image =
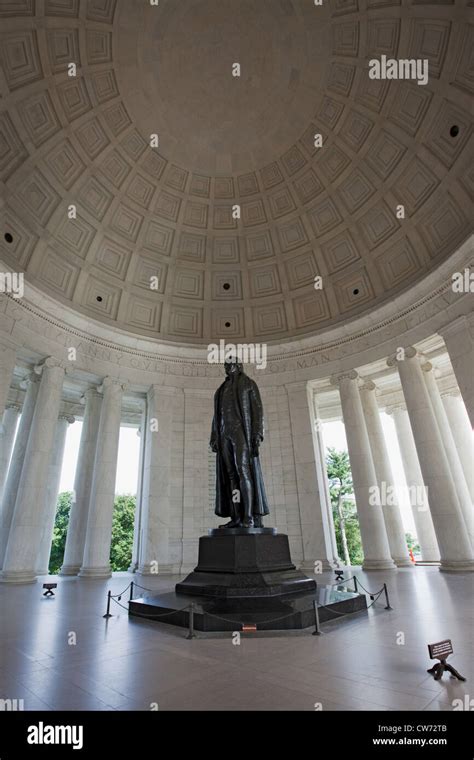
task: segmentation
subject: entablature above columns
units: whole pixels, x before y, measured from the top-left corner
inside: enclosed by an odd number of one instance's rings
[[[16,348],[20,359],[39,352],[38,358],[49,355],[66,362],[72,349],[75,356],[74,375],[100,380],[107,376],[118,376],[136,392],[146,393],[150,385],[207,388],[211,379],[217,385],[222,375],[222,368],[207,361],[208,346],[199,347],[166,343],[150,338],[142,338],[88,319],[41,293],[27,282],[25,286],[25,297],[19,301],[5,294],[0,303],[1,322],[0,341],[4,335]],[[472,297],[471,293],[454,293],[451,284],[451,273],[470,265],[472,258],[472,238],[435,271],[401,295],[363,316],[337,323],[331,328],[307,338],[277,344],[267,343],[267,365],[261,369],[250,366],[248,372],[262,387],[323,378],[379,361],[396,352],[402,342],[406,345],[416,345],[436,334],[444,332],[457,320],[466,320],[471,325]]]

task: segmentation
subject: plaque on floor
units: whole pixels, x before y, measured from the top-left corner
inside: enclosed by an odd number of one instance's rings
[[[466,678],[461,675],[455,668],[446,661],[448,656],[453,653],[452,643],[450,639],[446,639],[432,644],[428,644],[429,654],[430,658],[440,660],[433,667],[427,670],[427,672],[433,674],[435,680],[440,680],[445,671],[449,672],[453,677],[461,681],[466,681]]]

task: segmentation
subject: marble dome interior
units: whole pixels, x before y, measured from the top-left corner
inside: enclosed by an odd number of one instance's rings
[[[473,185],[470,51],[473,43],[469,25],[458,22],[451,2],[431,3],[428,19],[422,0],[401,3],[397,0],[336,0],[318,7],[306,0],[240,0],[237,13],[235,0],[160,0],[158,7],[136,0],[19,0],[0,3],[2,33],[0,95],[1,258],[16,271],[25,271],[27,283],[94,321],[165,342],[200,344],[220,338],[278,342],[311,335],[354,318],[408,290],[447,259],[467,239],[471,224],[466,210]],[[379,56],[428,59],[429,84],[368,78],[368,60]],[[397,218],[397,205],[405,205],[405,219]],[[234,63],[241,64],[240,78],[231,74]],[[323,289],[314,289],[316,276],[322,276]],[[76,206],[77,218],[68,218],[70,205]],[[68,76],[69,64],[76,63],[76,76]],[[157,134],[159,145],[152,148],[149,136]],[[323,147],[315,147],[315,135],[321,135]]]

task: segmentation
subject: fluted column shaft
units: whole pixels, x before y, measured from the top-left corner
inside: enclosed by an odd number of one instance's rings
[[[464,472],[458,455],[457,449],[435,377],[434,370],[430,362],[423,364],[424,377],[432,405],[444,446],[466,527],[472,545],[474,548],[474,515],[473,506],[469,490],[464,476]]]
[[[91,490],[93,478],[101,413],[102,395],[95,389],[88,389],[81,398],[85,405],[79,452],[75,475],[73,499],[71,506],[63,563],[60,571],[60,575],[77,575],[83,562]]]
[[[376,387],[374,383],[369,381],[361,386],[360,391],[374,465],[380,491],[382,508],[391,556],[396,565],[400,567],[413,567],[408,552],[403,524],[397,497],[394,480],[376,397]]]
[[[54,436],[60,407],[65,369],[54,360],[47,359],[40,367],[41,379],[25,455],[1,577],[4,582],[26,583],[35,581],[37,559],[44,527],[47,520],[46,509],[46,499],[48,483],[48,472],[54,444]]]
[[[305,381],[286,385],[288,397],[296,478],[297,492],[301,526],[303,553],[302,569],[314,570],[315,562],[321,562],[323,569],[333,569],[335,565],[331,541],[330,528],[325,499],[325,491],[326,485],[323,481],[321,455],[318,449],[315,426],[315,410],[312,390]]]
[[[466,316],[459,317],[454,322],[438,331],[443,337],[463,400],[472,425],[474,428],[474,377],[473,373],[474,361],[474,312]]]
[[[115,495],[115,488],[121,417],[121,407],[124,385],[116,379],[106,378],[103,384],[103,399],[99,426],[95,464],[91,490],[83,562],[79,576],[91,578],[105,578],[111,576],[110,559],[111,536]]]
[[[473,433],[469,418],[461,396],[452,394],[443,395],[443,402],[447,415],[451,430],[456,446],[458,454],[471,497],[474,501],[474,452]]]
[[[389,366],[397,365],[424,481],[428,489],[431,512],[441,557],[441,569],[448,571],[474,571],[474,560],[471,546],[442,439],[418,358],[415,349],[409,347],[405,352],[405,358],[401,360],[394,358],[388,360]]]
[[[172,388],[152,386],[147,394],[147,414],[144,435],[144,453],[141,528],[141,537],[138,573],[144,575],[169,572],[169,539],[171,515],[170,505],[171,489],[171,449],[169,443],[172,439],[173,419],[173,405],[172,398],[176,391]]]
[[[321,484],[321,489],[324,500],[324,506],[326,510],[331,544],[331,559],[334,567],[340,567],[343,563],[339,557],[335,529],[333,511],[330,495],[328,477],[326,463],[326,454],[321,423],[319,416],[318,406],[316,397],[314,396],[315,431],[314,436],[316,456],[315,459],[318,471],[317,473],[318,479]]]
[[[143,485],[145,429],[146,425],[146,409],[142,415],[141,423],[137,433],[140,439],[139,462],[137,487],[136,504],[134,522],[134,529],[132,553],[131,563],[128,569],[130,572],[134,572],[138,569],[140,549],[143,496]]]
[[[37,575],[45,575],[49,573],[49,562],[59,490],[61,473],[68,427],[75,422],[75,418],[67,415],[60,415],[56,427],[54,438],[54,445],[49,466],[45,510],[45,522],[37,559]]]
[[[2,568],[9,536],[23,465],[39,389],[39,376],[32,373],[28,379],[24,381],[23,386],[26,392],[13,451],[3,493],[0,515],[0,566]]]
[[[3,496],[4,488],[13,447],[18,418],[20,411],[20,407],[16,405],[7,405],[3,414],[0,432],[0,510]]]
[[[403,407],[396,407],[386,411],[393,415],[405,477],[410,494],[410,500],[417,536],[421,551],[422,560],[437,562],[440,558],[439,550],[430,510],[428,498],[419,462],[408,413]]]
[[[341,403],[351,467],[352,476],[364,554],[363,568],[367,570],[384,569],[394,569],[395,567],[390,555],[390,550],[380,500],[377,494],[377,479],[357,381],[358,375],[354,371],[331,378],[332,383],[339,386]]]

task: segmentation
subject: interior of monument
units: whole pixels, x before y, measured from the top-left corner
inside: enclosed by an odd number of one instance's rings
[[[469,0],[7,0],[0,2],[0,710],[53,711],[438,711],[469,710],[473,633],[474,509],[473,426],[474,422],[473,5]],[[234,411],[237,387],[262,398],[263,434],[244,437],[225,417],[232,382]],[[448,662],[467,680],[430,674],[429,643],[452,641]],[[247,465],[257,504],[256,461],[265,490],[268,514],[239,501]],[[242,373],[227,384],[225,360],[242,358]],[[212,446],[212,418],[227,442]],[[241,478],[237,501],[221,494]],[[236,474],[227,467],[227,444],[234,451]],[[236,522],[221,531],[223,514]]]

